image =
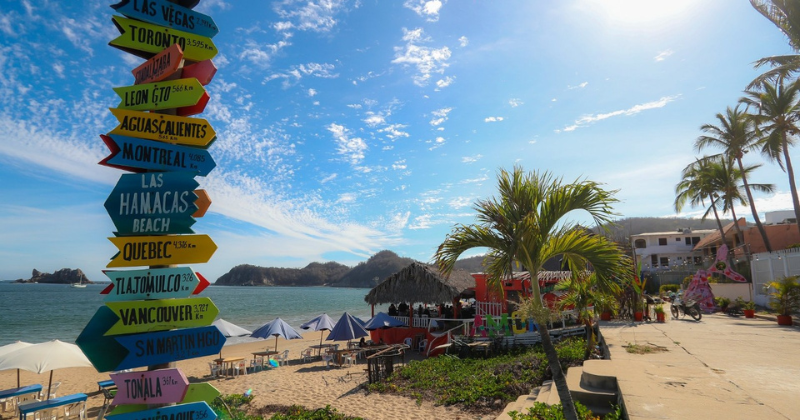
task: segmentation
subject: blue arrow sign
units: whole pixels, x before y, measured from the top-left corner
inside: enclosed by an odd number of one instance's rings
[[[211,326],[116,336],[108,336],[104,335],[119,319],[109,307],[101,306],[78,337],[76,343],[99,372],[105,372],[129,369],[212,355],[219,353],[226,340],[224,336],[215,326]]]
[[[103,165],[133,172],[157,171],[176,172],[194,172],[199,176],[205,176],[215,168],[216,164],[207,150],[184,146],[112,134],[107,136],[102,134],[101,137],[112,153],[99,163]]]
[[[199,184],[194,179],[195,174],[190,172],[167,172],[163,173],[123,174],[105,203],[105,207],[117,229],[117,236],[157,234],[176,234],[193,233],[191,227],[196,221],[191,217],[197,209],[195,202],[197,196],[193,191]]]
[[[166,420],[172,419],[179,420],[215,420],[217,415],[206,402],[194,402],[192,403],[161,407],[128,413],[104,416],[108,420],[155,420],[153,419]]]
[[[211,17],[192,10],[164,0],[123,0],[119,3],[111,6],[118,12],[128,17],[159,25],[211,38],[215,36],[219,31],[215,23]]]

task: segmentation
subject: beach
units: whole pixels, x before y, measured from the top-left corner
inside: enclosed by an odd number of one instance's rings
[[[434,405],[428,401],[419,404],[413,399],[394,395],[367,393],[358,387],[366,381],[366,361],[362,359],[355,366],[326,368],[324,362],[317,360],[305,363],[301,361],[300,354],[302,350],[319,343],[320,332],[306,332],[302,339],[288,340],[278,338],[278,351],[289,350],[289,365],[239,376],[235,378],[216,379],[210,376],[209,363],[220,356],[216,355],[175,362],[191,383],[206,382],[211,384],[223,394],[242,394],[250,390],[255,397],[250,406],[256,408],[269,404],[300,405],[310,408],[321,408],[329,405],[342,413],[372,420],[408,419],[489,419],[495,416],[482,416],[463,412],[457,409]],[[109,373],[99,373],[93,368],[67,368],[53,371],[53,382],[61,382],[57,395],[61,396],[76,393],[86,393],[89,397],[87,401],[87,419],[96,419],[104,400],[103,394],[99,392],[97,382],[109,379]],[[224,346],[223,357],[244,357],[249,362],[253,357],[251,353],[275,348],[275,341],[274,337],[267,340]],[[40,384],[46,389],[49,379],[49,371],[42,374],[20,371],[21,385]],[[16,388],[17,370],[0,371],[0,389]],[[13,411],[2,412],[2,419],[15,419]],[[407,357],[407,361],[421,356],[412,351]]]

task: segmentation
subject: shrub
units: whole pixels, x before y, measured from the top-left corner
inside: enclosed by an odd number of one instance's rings
[[[529,408],[527,413],[521,413],[514,411],[508,413],[512,420],[565,420],[561,403],[550,406],[540,402],[536,402],[533,407]],[[592,420],[601,418],[593,415],[592,412],[579,402],[574,402],[579,420]],[[615,420],[622,419],[621,409],[618,406],[615,411],[610,413],[604,417],[604,420]]]
[[[728,307],[732,301],[728,298],[724,297],[715,297],[714,299],[717,306],[721,308],[721,310],[725,311]]]
[[[665,284],[660,286],[659,290],[659,294],[662,295],[667,295],[671,292],[675,292],[677,293],[680,289],[680,285],[676,284]]]

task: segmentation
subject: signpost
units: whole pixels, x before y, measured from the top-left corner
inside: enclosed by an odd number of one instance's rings
[[[181,264],[206,263],[216,250],[217,246],[208,235],[199,235],[136,236],[116,237],[108,238],[120,250],[111,260],[107,268]]]
[[[160,81],[170,76],[176,72],[181,64],[183,59],[183,53],[178,43],[173,45],[154,56],[139,66],[132,70],[136,85]]]
[[[201,402],[212,403],[221,393],[212,385],[208,383],[194,383],[189,385],[186,394],[180,403],[185,404],[197,402]],[[130,405],[123,405],[115,407],[111,412],[110,415],[114,415],[127,413],[131,413],[148,409],[148,405],[138,404],[132,404]]]
[[[197,79],[189,78],[122,87],[112,88],[122,99],[117,108],[133,110],[159,110],[183,107],[190,107],[199,103],[204,96],[208,96],[204,88]]]
[[[116,405],[123,404],[166,404],[179,402],[183,399],[188,387],[189,383],[185,375],[179,369],[162,369],[158,370],[122,373],[109,375],[118,389],[112,404]]]
[[[183,69],[182,77],[187,78],[196,78],[204,86],[210,83],[216,73],[217,69],[211,60],[205,60],[200,62],[186,66]]]
[[[200,176],[206,176],[216,165],[208,150],[172,144],[112,134],[108,136],[101,135],[101,137],[112,153],[98,164],[134,172],[156,171],[193,172]]]
[[[116,117],[120,124],[108,134],[113,134],[139,138],[207,148],[216,138],[216,133],[209,123],[204,119],[182,117],[111,108],[111,113]]]
[[[206,297],[191,298],[109,302],[105,303],[119,320],[106,331],[104,335],[115,335],[168,330],[176,328],[181,328],[207,326],[212,324],[219,311],[210,299]]]
[[[104,301],[107,302],[128,300],[155,299],[186,298],[196,293],[201,283],[205,283],[203,290],[208,283],[202,276],[198,276],[190,267],[175,267],[171,268],[159,268],[123,271],[103,270],[104,274],[111,280],[111,285],[100,294],[106,294]]]
[[[126,174],[121,176],[105,203],[105,207],[114,224],[117,228],[117,235],[165,234],[194,233],[190,228],[196,221],[190,216],[198,209],[194,202],[197,198],[194,191],[199,184],[194,178],[195,174],[190,172],[166,172],[160,173]]]
[[[177,116],[190,116],[198,114],[204,112],[206,106],[210,98],[207,92],[204,92],[201,97],[195,105],[177,108],[175,111]]]
[[[140,21],[117,16],[113,16],[112,20],[119,31],[121,35],[108,43],[109,45],[124,51],[147,59],[176,43],[179,44],[184,53],[184,59],[192,61],[201,61],[214,58],[218,52],[216,47],[210,38],[178,30],[166,28]]]
[[[195,218],[200,218],[204,216],[211,204],[211,200],[206,191],[202,189],[198,189],[194,191],[197,197],[195,204],[198,210],[191,216]]]
[[[123,0],[119,3],[111,6],[116,11],[128,17],[158,25],[172,28],[211,38],[218,34],[219,30],[211,17],[194,11],[188,8],[162,0],[127,0]]]
[[[105,417],[108,420],[152,420],[156,419],[167,420],[173,419],[190,420],[215,420],[217,415],[206,402],[200,402],[161,407],[152,409],[109,415]]]

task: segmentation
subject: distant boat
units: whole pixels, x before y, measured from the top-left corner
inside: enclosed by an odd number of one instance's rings
[[[71,287],[76,288],[86,288],[87,286],[87,285],[82,283],[82,279],[81,281],[80,278],[78,283],[73,283],[72,282]]]

